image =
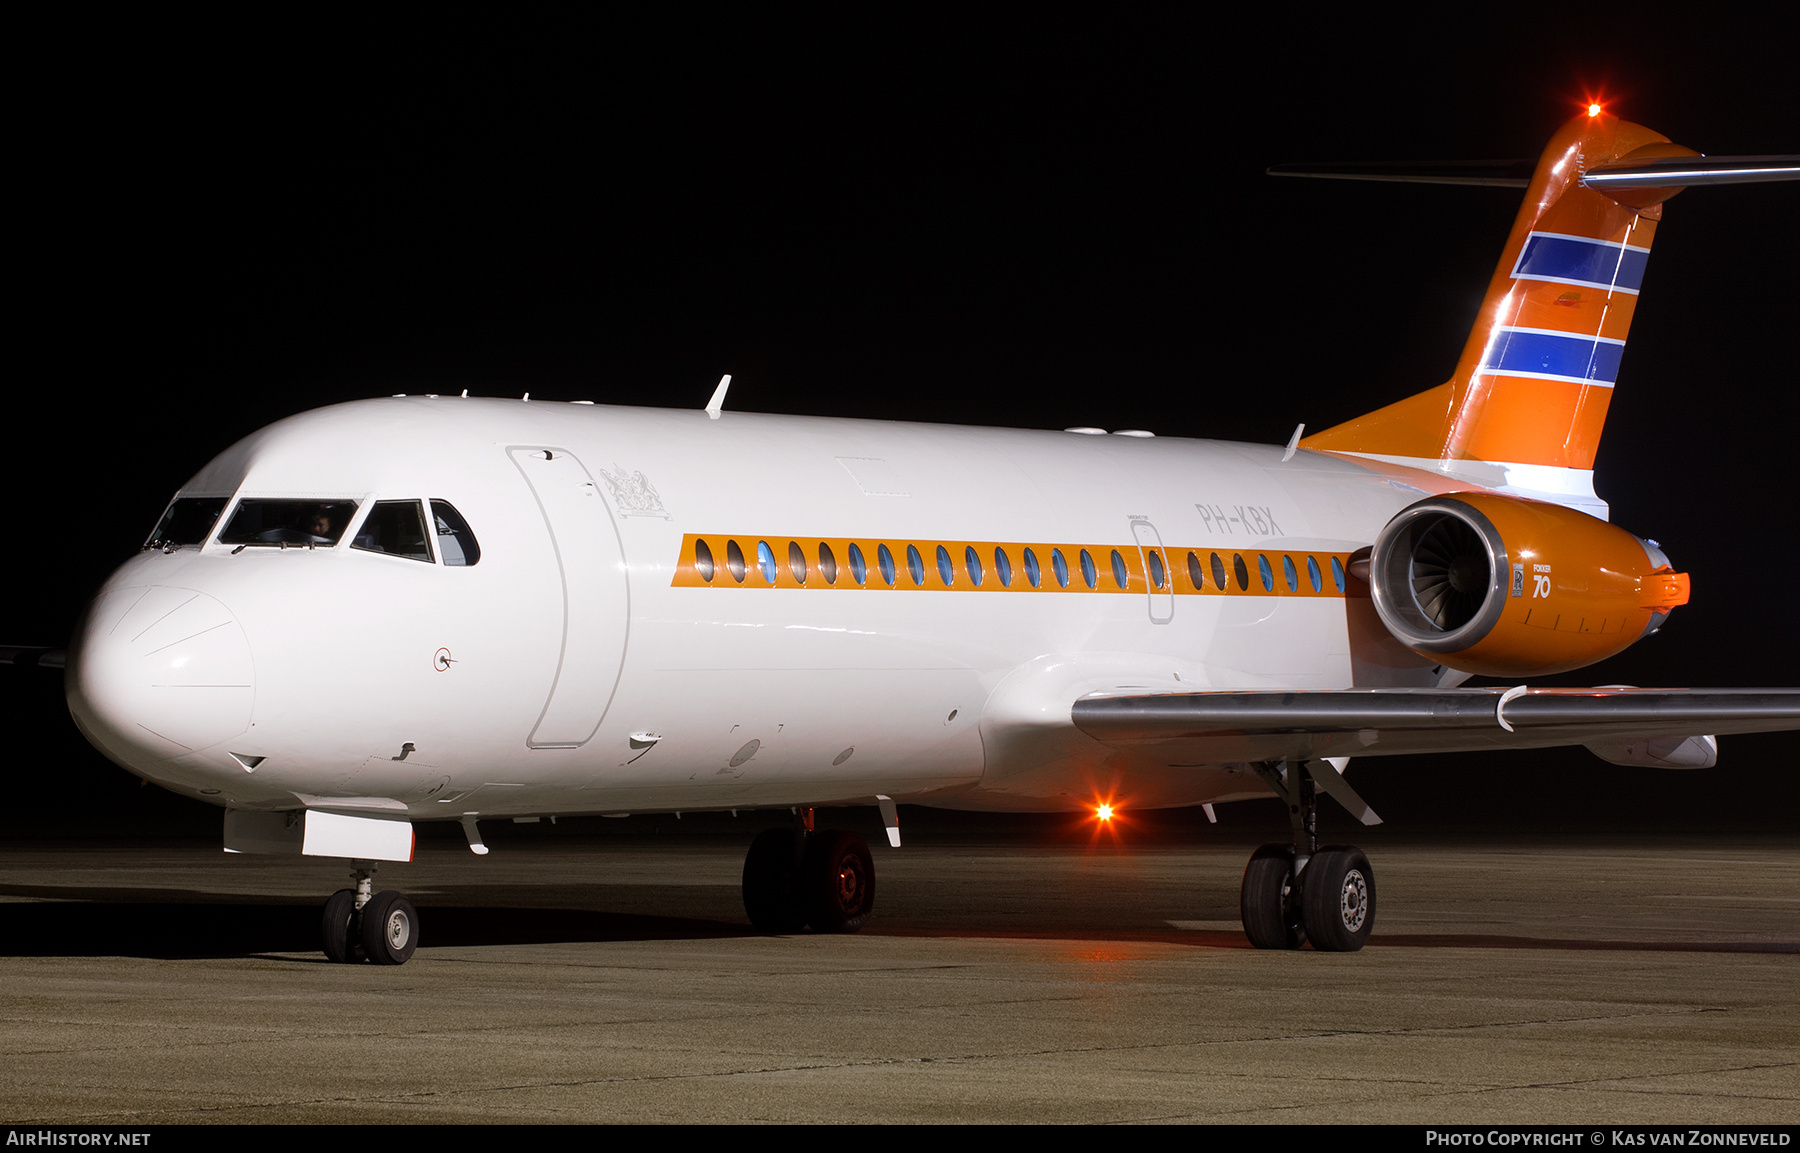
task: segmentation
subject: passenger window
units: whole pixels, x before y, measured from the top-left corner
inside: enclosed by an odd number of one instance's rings
[[[1010,559],[1004,549],[997,547],[994,554],[994,560],[996,571],[1003,587],[1010,587],[1012,576],[1012,568]]]
[[[818,561],[820,570],[828,584],[835,585],[837,573],[837,568],[834,554],[828,544],[821,541],[818,552]]]
[[[1345,592],[1345,579],[1344,570],[1338,558],[1333,556],[1331,563],[1332,575],[1337,592],[1341,593]]]
[[[1113,578],[1118,589],[1123,590],[1127,588],[1129,583],[1128,570],[1122,555],[1118,550],[1113,549],[1110,558]]]
[[[1041,571],[1038,560],[1033,550],[1028,547],[1023,551],[1023,562],[1030,587],[1036,588],[1040,587]]]
[[[804,552],[797,543],[790,541],[788,552],[788,559],[789,569],[798,583],[805,585],[808,573],[807,564]]]
[[[1249,587],[1249,578],[1247,565],[1242,555],[1233,553],[1233,571],[1238,588],[1242,591],[1247,591]]]
[[[351,543],[353,548],[431,562],[432,556],[426,539],[421,501],[378,501]]]
[[[1219,591],[1224,592],[1228,590],[1226,570],[1223,562],[1219,554],[1215,552],[1210,555],[1210,566],[1215,586]]]
[[[695,568],[704,580],[710,583],[715,575],[715,568],[711,551],[705,539],[698,539],[695,546]]]
[[[881,573],[887,585],[892,588],[896,582],[896,569],[894,559],[887,545],[884,543],[878,546],[878,562]]]
[[[198,546],[204,543],[228,502],[228,497],[177,497],[169,506],[143,548],[173,548],[181,546]]]
[[[736,540],[727,540],[727,567],[734,580],[740,584],[744,581],[747,569],[744,555]]]
[[[1321,571],[1315,557],[1309,555],[1307,559],[1308,577],[1313,592],[1320,592],[1322,588],[1322,580]]]
[[[447,566],[473,566],[480,560],[480,548],[465,520],[448,502],[433,499],[431,505],[440,560]],[[707,552],[705,577],[710,581],[712,573],[711,556]],[[704,549],[704,541],[699,545]]]
[[[866,585],[867,571],[865,558],[858,544],[853,542],[849,545],[848,554],[849,565],[854,580],[860,586]]]
[[[220,544],[291,546],[311,547],[336,545],[353,519],[358,505],[353,501],[284,500],[249,498],[240,500],[219,540]],[[418,522],[418,539],[423,543],[423,524],[417,501],[391,503],[412,503]]]
[[[1162,559],[1156,550],[1149,550],[1147,554],[1150,572],[1154,587],[1158,589],[1164,588],[1166,575]]]
[[[776,583],[778,572],[776,563],[772,549],[766,541],[759,541],[757,546],[758,564],[759,569],[766,582],[772,586]]]
[[[1059,548],[1053,548],[1051,556],[1053,570],[1060,588],[1067,588],[1069,584],[1069,569],[1066,561]]]
[[[1272,569],[1266,554],[1259,554],[1258,563],[1260,580],[1265,591],[1273,591],[1274,586]]]
[[[973,585],[978,587],[982,584],[984,575],[982,563],[976,550],[971,546],[965,546],[965,569]]]
[[[909,544],[907,548],[907,561],[909,574],[915,587],[922,587],[924,576],[924,568],[922,556],[915,545]]]
[[[1082,575],[1086,586],[1091,590],[1097,586],[1097,569],[1089,551],[1082,548],[1079,552],[1079,559]]]
[[[955,573],[950,554],[944,546],[940,545],[936,549],[936,563],[941,582],[946,587],[954,586],[955,581]]]
[[[1283,555],[1283,569],[1285,582],[1289,592],[1298,592],[1298,577],[1296,567],[1291,556]]]
[[[1191,584],[1197,590],[1202,590],[1205,586],[1202,566],[1196,553],[1190,551],[1187,555],[1186,565]]]

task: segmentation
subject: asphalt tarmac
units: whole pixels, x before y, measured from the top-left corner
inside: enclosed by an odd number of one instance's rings
[[[1370,843],[1380,905],[1373,943],[1353,956],[1251,950],[1237,927],[1238,882],[1252,842],[1240,831],[1144,845],[1092,836],[1007,839],[950,827],[889,850],[870,826],[879,881],[875,922],[860,935],[763,937],[747,925],[738,890],[747,825],[708,831],[642,827],[635,836],[502,837],[485,859],[444,837],[425,839],[415,863],[382,867],[376,887],[403,889],[419,906],[423,947],[401,968],[328,964],[316,949],[319,902],[347,879],[342,862],[222,855],[214,842],[12,843],[0,849],[0,896],[9,920],[0,955],[0,1117],[11,1123],[825,1122],[1800,1123],[1800,846],[1791,838],[1578,836]]]

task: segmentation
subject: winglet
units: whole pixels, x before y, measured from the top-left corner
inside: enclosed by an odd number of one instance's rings
[[[1284,462],[1291,460],[1297,450],[1304,432],[1305,424],[1300,422],[1296,427],[1286,446],[1282,460]]]
[[[705,411],[710,419],[719,419],[722,411],[722,407],[731,379],[730,374],[726,374],[722,377],[706,407]]]

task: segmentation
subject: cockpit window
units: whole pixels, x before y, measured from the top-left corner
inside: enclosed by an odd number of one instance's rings
[[[439,555],[446,566],[473,566],[480,560],[480,547],[466,522],[452,505],[447,502],[434,499],[431,504]],[[711,558],[707,553],[707,575],[710,580]]]
[[[182,546],[197,546],[203,544],[228,502],[229,497],[179,497],[172,501],[144,547],[170,549]]]
[[[351,543],[353,548],[431,562],[432,556],[425,532],[422,503],[416,500],[378,501]]]
[[[231,519],[219,538],[220,544],[315,547],[319,545],[334,546],[344,533],[357,509],[356,501],[332,501],[247,498],[239,501]]]

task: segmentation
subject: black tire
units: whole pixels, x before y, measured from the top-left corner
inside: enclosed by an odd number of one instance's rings
[[[742,891],[745,909],[753,926],[766,933],[783,934],[799,932],[804,928],[806,919],[798,898],[796,878],[800,855],[797,830],[790,828],[772,828],[764,831],[754,840],[746,856],[743,874]]]
[[[355,891],[343,888],[331,895],[324,905],[322,919],[322,948],[327,959],[336,963],[349,963],[361,959],[357,954],[358,943],[357,920],[355,905]]]
[[[1301,879],[1301,905],[1306,934],[1317,951],[1348,952],[1360,950],[1370,937],[1376,910],[1376,890],[1371,866],[1361,850],[1353,846],[1329,846],[1320,849],[1310,860]]]
[[[361,913],[361,942],[368,959],[377,964],[396,965],[404,964],[414,953],[419,939],[419,921],[416,909],[400,892],[390,890],[378,893],[366,903]]]
[[[1292,846],[1284,844],[1265,844],[1255,851],[1246,866],[1241,889],[1241,919],[1247,937],[1254,947],[1261,949],[1299,949],[1305,938],[1299,911],[1284,895],[1292,871],[1294,852]]]
[[[854,933],[864,927],[872,912],[875,892],[875,876],[872,859],[866,844],[860,836],[845,830],[826,830],[809,838],[801,871],[800,890],[807,921],[817,933]]]

